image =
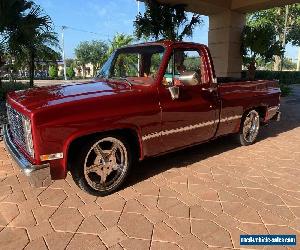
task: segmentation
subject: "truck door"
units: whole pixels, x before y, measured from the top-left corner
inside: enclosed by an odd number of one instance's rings
[[[203,54],[199,46],[192,48],[174,48],[170,56],[162,82],[158,87],[162,116],[162,130],[161,134],[164,150],[170,150],[206,141],[212,138],[216,131],[219,120],[218,121],[219,109],[218,104],[217,89],[212,88],[212,83],[207,76],[208,59]],[[179,91],[178,98],[173,99],[169,89],[171,85],[175,91]]]

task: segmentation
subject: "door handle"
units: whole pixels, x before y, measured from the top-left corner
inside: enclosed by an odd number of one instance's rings
[[[215,92],[217,89],[218,88],[210,87],[208,88],[202,88],[202,91],[205,91],[211,93]]]

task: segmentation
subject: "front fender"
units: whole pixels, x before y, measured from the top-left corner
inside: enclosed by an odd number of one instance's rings
[[[92,134],[107,133],[112,133],[115,131],[120,131],[129,129],[135,133],[138,139],[140,152],[140,159],[141,161],[144,157],[143,153],[142,140],[141,132],[140,128],[134,125],[130,124],[120,124],[115,126],[109,125],[111,126],[107,127],[104,126],[100,128],[99,127],[95,128],[91,128],[83,130],[76,131],[76,132],[69,135],[66,139],[63,144],[63,154],[64,152],[63,166],[64,176],[66,176],[68,167],[69,153],[70,146],[74,141],[84,137],[94,135]]]

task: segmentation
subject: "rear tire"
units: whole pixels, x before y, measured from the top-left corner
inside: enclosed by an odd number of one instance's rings
[[[248,146],[254,143],[255,142],[259,132],[260,126],[260,117],[257,111],[255,110],[249,110],[244,116],[242,120],[240,130],[238,135],[238,139],[239,143],[243,146]]]
[[[110,135],[106,135],[98,137],[84,144],[79,153],[76,155],[70,170],[74,181],[80,189],[94,196],[105,196],[110,194],[119,189],[126,179],[130,170],[132,163],[132,158],[131,149],[126,140],[122,136]]]

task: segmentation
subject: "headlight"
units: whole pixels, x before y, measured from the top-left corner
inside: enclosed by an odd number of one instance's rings
[[[28,118],[23,116],[22,118],[24,133],[25,140],[27,152],[33,157],[34,157],[34,151],[32,135],[31,126],[31,122]]]

